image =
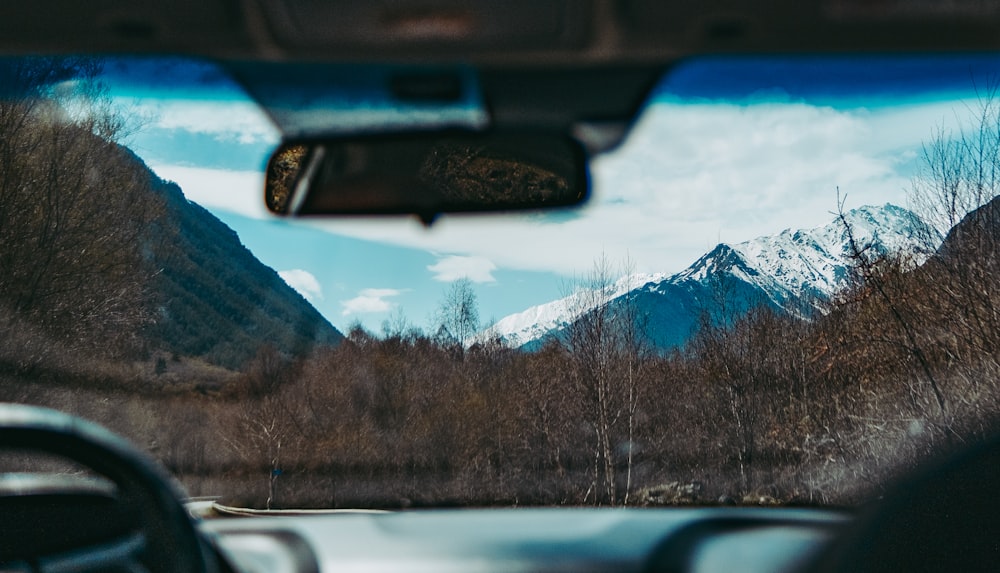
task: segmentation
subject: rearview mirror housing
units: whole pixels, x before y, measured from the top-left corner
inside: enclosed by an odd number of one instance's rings
[[[268,165],[265,188],[265,203],[271,212],[282,216],[415,214],[428,223],[441,213],[526,210],[577,205],[589,197],[589,177],[585,149],[570,136],[548,132],[482,132],[445,131],[439,132],[357,136],[286,142],[277,149]]]

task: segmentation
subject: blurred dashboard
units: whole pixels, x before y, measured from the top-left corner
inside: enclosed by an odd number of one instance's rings
[[[474,573],[492,571],[531,572],[648,571],[722,572],[791,571],[800,567],[834,536],[849,517],[843,513],[804,509],[705,508],[697,509],[546,509],[444,510],[375,514],[312,515],[208,520],[199,524],[238,571],[298,573],[325,571]]]

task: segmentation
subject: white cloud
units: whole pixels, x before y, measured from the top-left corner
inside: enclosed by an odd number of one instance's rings
[[[552,271],[571,276],[586,272],[601,253],[616,261],[630,256],[638,272],[678,272],[719,242],[738,242],[790,228],[807,228],[831,221],[838,187],[848,197],[847,208],[889,202],[905,206],[915,155],[937,125],[954,125],[964,108],[957,102],[937,102],[896,108],[845,110],[791,103],[746,105],[708,104],[658,104],[649,109],[620,149],[593,162],[594,195],[589,205],[565,217],[546,218],[536,215],[444,216],[428,230],[413,219],[338,219],[308,223],[338,234],[449,254],[428,267],[437,281],[451,281],[464,277],[477,282],[493,282],[496,269]],[[161,176],[179,182],[188,197],[204,205],[259,218],[267,217],[262,198],[263,174],[188,167],[154,167]],[[346,310],[362,307],[388,309],[386,297],[363,297]]]
[[[438,281],[449,282],[465,278],[477,283],[496,282],[491,272],[497,269],[496,265],[487,258],[476,256],[446,256],[433,265],[426,267],[435,274],[434,279]]]
[[[341,301],[343,316],[348,316],[352,314],[388,312],[397,304],[385,299],[398,296],[404,292],[404,290],[383,288],[369,288],[359,291],[358,296],[348,300]]]
[[[320,284],[314,275],[307,271],[300,269],[291,269],[293,270],[278,271],[279,276],[290,286],[311,302],[323,299],[322,289]]]
[[[181,188],[185,197],[207,208],[217,208],[256,218],[265,218],[269,216],[263,200],[264,173],[252,171],[238,171],[208,168],[170,165],[150,165],[154,172],[161,178],[176,182]]]
[[[130,114],[148,118],[150,126],[165,129],[175,129],[195,133],[211,135],[222,141],[236,141],[243,144],[263,142],[276,142],[280,140],[280,133],[255,103],[249,100],[230,99],[226,100],[200,100],[166,99],[164,100],[145,100],[138,102],[119,101],[119,104],[128,109]]]
[[[592,165],[595,190],[590,204],[562,220],[526,215],[444,217],[428,230],[413,221],[346,220],[319,224],[332,232],[440,252],[495,265],[485,272],[491,279],[494,268],[553,271],[570,276],[587,271],[602,252],[614,261],[629,256],[636,264],[636,272],[677,272],[719,242],[738,242],[790,228],[808,228],[829,222],[836,207],[837,187],[848,197],[847,208],[889,202],[905,206],[912,174],[907,170],[922,142],[943,122],[954,123],[960,103],[938,102],[894,109],[844,110],[800,104],[762,104],[747,106],[716,104],[657,104],[641,119],[624,145],[613,154],[597,158]],[[464,276],[442,261],[432,267],[439,280],[452,280]]]

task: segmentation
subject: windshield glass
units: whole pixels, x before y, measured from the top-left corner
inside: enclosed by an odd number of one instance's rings
[[[1000,59],[983,55],[913,58],[713,58],[682,63],[655,88],[622,146],[592,159],[593,198],[581,208],[504,215],[443,217],[429,228],[410,218],[293,220],[270,217],[263,200],[265,166],[282,138],[271,117],[306,130],[324,100],[356,131],[460,121],[480,127],[486,120],[482,101],[461,101],[454,110],[395,107],[375,95],[296,99],[285,91],[269,117],[218,65],[182,60],[17,59],[0,63],[0,399],[65,410],[109,426],[164,463],[193,496],[221,496],[220,504],[258,508],[544,505],[809,504],[851,505],[873,497],[899,469],[994,431],[1000,393],[1000,319],[997,311],[1000,162]]]

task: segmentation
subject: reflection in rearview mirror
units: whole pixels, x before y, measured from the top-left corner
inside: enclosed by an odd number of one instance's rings
[[[280,147],[272,157],[268,167],[265,195],[267,207],[273,213],[286,215],[373,214],[415,214],[429,222],[439,213],[535,209],[579,204],[587,197],[589,189],[585,155],[581,146],[571,139],[561,135],[530,133],[478,134],[448,132],[444,133],[350,138],[288,143]]]

